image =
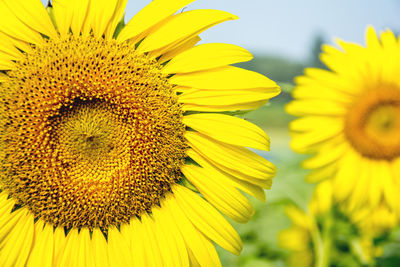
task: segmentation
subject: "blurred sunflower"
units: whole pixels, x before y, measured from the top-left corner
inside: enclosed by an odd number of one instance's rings
[[[285,207],[285,212],[288,217],[292,222],[292,226],[289,228],[281,231],[278,236],[278,243],[280,247],[290,251],[290,254],[287,261],[287,265],[289,266],[308,267],[315,266],[315,259],[314,246],[317,244],[314,244],[312,236],[313,232],[319,234],[313,217],[295,206],[290,205]]]
[[[292,223],[290,228],[282,230],[278,236],[278,242],[280,247],[285,249],[290,252],[287,262],[288,266],[297,266],[301,267],[322,266],[329,261],[329,256],[326,250],[330,250],[330,241],[324,240],[323,239],[325,233],[322,233],[327,230],[330,236],[331,229],[324,229],[319,221],[325,216],[330,216],[332,192],[330,181],[324,181],[316,186],[311,199],[308,204],[306,212],[294,205],[287,205],[285,208],[285,213]],[[324,227],[331,226],[324,223]],[[331,220],[327,222],[330,224]]]
[[[381,204],[375,209],[371,210],[367,208],[359,209],[348,214],[350,221],[356,226],[359,237],[354,243],[353,241],[354,246],[353,250],[358,253],[359,257],[364,264],[372,264],[375,258],[382,256],[384,251],[381,243],[385,241],[384,236],[389,234],[391,230],[397,226],[399,221],[395,213],[389,210],[385,205]],[[382,241],[377,243],[376,240]]]
[[[374,209],[382,203],[400,215],[400,143],[400,40],[389,30],[382,33],[379,39],[373,28],[368,27],[366,48],[357,44],[338,41],[340,49],[324,45],[321,59],[330,70],[316,69],[307,69],[304,76],[296,78],[297,85],[293,92],[294,101],[286,107],[288,113],[301,117],[290,124],[293,137],[291,148],[300,153],[313,153],[313,157],[303,162],[303,167],[314,170],[308,178],[310,182],[332,179],[332,190],[335,200],[342,202],[351,210],[362,208]]]
[[[1,166],[0,187],[0,266],[186,266],[190,265],[216,266],[220,264],[213,242],[236,255],[241,251],[242,243],[237,233],[217,210],[243,224],[253,215],[253,208],[239,189],[263,201],[265,188],[269,188],[276,170],[273,165],[247,148],[269,150],[269,138],[260,128],[242,119],[228,115],[231,111],[255,109],[279,93],[280,89],[274,82],[259,74],[228,65],[252,59],[251,54],[242,48],[227,44],[205,44],[196,46],[201,32],[221,22],[238,18],[230,13],[216,10],[198,10],[174,13],[194,0],[154,1],[140,11],[124,28],[122,18],[127,0],[53,0],[47,11],[39,0],[1,1],[0,6],[0,103],[1,111],[0,124]]]

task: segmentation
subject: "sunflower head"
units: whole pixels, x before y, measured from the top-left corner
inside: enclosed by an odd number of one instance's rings
[[[183,112],[175,94],[165,75],[160,73],[161,66],[157,61],[136,53],[134,45],[100,38],[69,36],[65,38],[47,41],[42,46],[36,47],[8,73],[0,87],[4,111],[2,115],[2,136],[4,151],[2,181],[6,190],[22,205],[29,207],[35,215],[56,226],[71,227],[107,228],[111,225],[126,223],[134,216],[139,216],[144,212],[150,212],[152,206],[159,205],[161,198],[180,177],[180,168],[184,162],[186,146],[184,139],[185,127],[182,122]]]
[[[339,48],[325,45],[320,59],[327,65],[328,70],[316,69],[307,69],[304,76],[296,78],[297,85],[293,93],[295,100],[287,106],[287,112],[301,118],[292,122],[290,126],[293,137],[291,145],[293,149],[301,153],[310,153],[314,156],[304,161],[303,166],[314,171],[309,176],[309,181],[320,181],[328,178],[332,184],[333,197],[350,209],[368,208],[373,210],[383,203],[388,206],[390,210],[400,214],[399,202],[400,182],[400,82],[400,39],[388,30],[378,36],[371,26],[367,31],[367,43],[365,47],[357,44],[338,41]]]
[[[219,10],[195,10],[177,12],[194,0],[154,0],[127,23],[122,20],[127,0],[54,0],[47,9],[37,0],[0,1],[0,219],[1,223],[0,266],[49,266],[53,265],[92,266],[216,266],[221,265],[212,241],[236,255],[243,249],[240,237],[217,209],[235,221],[246,223],[254,213],[254,209],[239,189],[263,201],[276,171],[275,166],[247,148],[269,150],[269,138],[261,129],[247,121],[231,115],[240,110],[253,110],[281,92],[276,83],[257,73],[231,66],[236,63],[251,60],[253,56],[246,50],[234,45],[216,43],[197,45],[201,32],[224,21],[238,19],[235,15]]]

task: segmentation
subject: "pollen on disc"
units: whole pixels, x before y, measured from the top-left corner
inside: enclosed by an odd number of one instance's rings
[[[136,53],[134,45],[90,37],[70,37],[64,39],[47,41],[44,46],[36,47],[18,63],[16,69],[6,73],[5,81],[0,84],[0,99],[1,113],[0,117],[1,173],[0,179],[2,188],[6,189],[19,205],[28,207],[34,215],[56,226],[100,228],[106,229],[111,225],[119,225],[144,212],[149,212],[181,177],[180,167],[184,163],[186,146],[183,135],[185,128],[182,122],[183,112],[172,87],[165,76],[160,73],[160,64],[144,55]]]

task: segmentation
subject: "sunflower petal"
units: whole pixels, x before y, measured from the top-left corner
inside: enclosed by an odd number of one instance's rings
[[[77,259],[80,261],[78,265],[77,266],[93,267],[97,266],[95,260],[94,255],[91,244],[92,240],[88,228],[82,228],[79,234],[79,246],[78,255]]]
[[[17,17],[24,23],[33,29],[51,38],[57,38],[58,36],[48,13],[43,5],[40,0],[14,0],[12,1],[4,1],[6,4],[14,14]]]
[[[255,178],[248,182],[256,182],[253,180],[261,180],[260,182],[265,182],[273,177],[276,171],[275,166],[260,156],[248,150],[248,149],[223,143],[218,141],[214,141],[199,133],[187,131],[185,136],[192,148],[196,151],[219,167],[222,166],[226,166],[223,170],[230,169],[242,174],[242,177],[253,177]],[[241,178],[240,174],[237,178]]]
[[[95,262],[95,266],[110,266],[109,263],[109,259],[107,249],[108,245],[106,240],[103,234],[100,229],[94,229],[92,235],[92,239],[90,244],[91,246],[91,251],[92,251]]]
[[[189,181],[194,184],[201,194],[215,207],[224,214],[238,222],[245,223],[254,215],[254,209],[246,198],[236,189],[226,181],[223,176],[215,176],[216,172],[209,172],[211,169],[206,169],[192,165],[187,165],[182,167],[182,172]]]
[[[225,11],[213,10],[193,10],[175,15],[144,39],[138,48],[138,51],[143,52],[148,52],[168,46],[174,43],[178,43],[191,38],[211,27],[227,20],[237,19],[237,17]]]
[[[121,233],[125,235],[125,234],[129,236],[131,253],[132,255],[132,266],[152,266],[147,259],[144,242],[146,237],[143,234],[143,228],[142,223],[137,219],[135,218],[131,220],[129,225],[125,225],[121,226]]]
[[[209,177],[213,177],[213,179],[221,179],[221,182],[227,183],[241,190],[262,201],[265,201],[265,190],[260,187],[245,181],[239,179],[229,174],[218,168],[198,153],[192,149],[188,149],[187,154],[189,157],[202,167],[207,170],[207,173],[210,173]]]
[[[194,260],[191,260],[191,262],[197,261],[200,266],[213,266],[217,267],[221,265],[219,258],[214,246],[210,240],[206,237],[195,227],[184,213],[174,197],[171,195],[166,197],[166,199],[164,202],[164,208],[170,212],[174,221],[176,225],[179,225],[179,231],[181,232],[181,236],[183,237],[188,250],[192,252]],[[189,251],[189,255],[191,255]]]
[[[0,247],[0,266],[25,266],[33,242],[34,224],[34,219],[32,214],[28,210],[23,208],[21,212],[20,211],[21,216],[15,215],[14,216],[20,219],[10,228],[5,238],[1,240]],[[6,231],[3,228],[2,231]],[[12,225],[8,224],[10,226]]]
[[[182,53],[173,58],[161,71],[166,74],[177,73],[185,73],[198,71],[220,67],[236,63],[248,61],[253,58],[252,54],[245,49],[235,45],[215,43],[210,43],[197,46]]]
[[[113,227],[108,229],[108,240],[107,244],[109,260],[109,263],[111,267],[113,266],[117,267],[122,266],[130,266],[132,262],[131,254],[129,248],[128,243],[125,238],[117,228]]]
[[[0,40],[2,40],[2,42],[0,42],[0,51],[5,54],[11,56],[11,59],[17,60],[22,58],[23,56],[23,54],[13,45],[12,38],[0,32]],[[3,56],[0,56],[0,59],[3,59]]]
[[[313,115],[320,116],[318,115],[331,116],[343,116],[347,111],[347,107],[338,103],[333,101],[329,101],[321,99],[308,99],[306,100],[300,100],[294,101],[290,103],[285,106],[285,110],[290,114],[297,116]]]
[[[153,208],[153,217],[155,221],[159,228],[160,237],[164,237],[159,239],[159,243],[161,251],[169,251],[169,254],[165,253],[166,257],[171,259],[170,265],[166,264],[168,266],[189,266],[189,260],[187,250],[183,238],[180,233],[177,227],[179,227],[171,220],[170,211],[163,209],[163,204],[161,206],[162,208]],[[165,258],[163,262],[166,262]]]
[[[238,234],[228,222],[224,218],[220,213],[207,202],[195,193],[184,187],[180,186],[174,187],[173,192],[177,202],[181,209],[196,227],[205,235],[225,249],[236,255],[238,255],[242,249],[242,243]]]
[[[199,89],[222,90],[244,89],[253,88],[269,88],[271,93],[279,94],[280,90],[279,86],[274,82],[265,76],[255,72],[231,66],[226,66],[220,68],[209,70],[211,71],[201,71],[192,73],[178,74],[173,76],[169,80],[171,84],[189,87]]]
[[[11,70],[15,68],[15,63],[10,60],[7,60],[0,58],[0,70]]]
[[[70,29],[74,35],[79,35],[81,31],[85,21],[88,12],[89,4],[90,0],[53,0],[52,2],[53,8],[53,12],[54,16],[57,26],[59,32],[61,36],[68,36]]]
[[[116,28],[118,24],[122,18],[127,4],[127,0],[118,0],[116,6],[112,19],[107,27],[105,34],[107,40],[113,38]]]
[[[92,31],[95,37],[101,37],[106,31],[110,23],[114,23],[113,17],[120,14],[120,9],[116,14],[117,8],[121,8],[119,0],[98,0],[95,2],[90,0],[88,12],[83,27],[83,33],[88,34]]]
[[[261,128],[245,120],[232,116],[215,113],[203,113],[201,114],[195,114],[184,116],[183,121],[184,124],[193,129],[219,141],[234,145],[249,147],[262,150],[269,150],[270,141],[269,138]]]
[[[53,266],[61,264],[60,263],[62,258],[64,253],[65,253],[65,248],[67,241],[67,237],[66,239],[64,228],[58,227],[56,227],[54,231],[54,237],[53,235],[54,245],[53,262]]]
[[[191,48],[195,46],[201,39],[199,36],[196,36],[188,40],[186,40],[181,44],[173,48],[168,50],[168,52],[163,53],[163,55],[158,59],[159,63],[163,63],[174,58],[178,55]]]
[[[145,249],[147,256],[147,258],[150,264],[149,265],[154,267],[159,266],[164,266],[164,261],[162,256],[163,254],[160,250],[160,248],[155,235],[155,224],[152,218],[150,218],[148,214],[143,214],[141,217],[142,224],[143,228],[143,234],[146,238],[145,242],[144,240],[145,245]]]
[[[5,2],[5,0],[0,0],[0,29],[2,29],[2,32],[10,36],[23,41],[30,43],[37,44],[43,44],[43,39],[40,34],[36,31],[29,27],[17,18],[8,7]]]
[[[51,267],[53,262],[53,226],[48,224],[44,225],[43,221],[39,220],[39,221],[35,223],[35,238],[34,245],[31,252],[27,263],[27,267],[34,267],[38,266],[45,267]]]
[[[78,255],[80,247],[78,228],[72,228],[68,234],[65,241],[66,242],[63,251],[60,251],[60,262],[58,262],[59,266],[65,267],[68,266],[77,266],[79,259],[78,260]],[[55,242],[57,241],[56,239]]]
[[[162,0],[152,2],[136,14],[127,24],[118,36],[117,40],[121,42],[131,39],[137,37],[143,33],[147,31],[155,25],[172,15],[178,10],[183,7],[195,1],[196,0],[176,0],[174,1]]]

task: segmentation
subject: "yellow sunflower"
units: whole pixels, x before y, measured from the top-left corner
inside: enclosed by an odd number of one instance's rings
[[[314,217],[293,205],[285,206],[285,212],[289,219],[291,220],[292,224],[290,228],[282,230],[278,235],[278,243],[281,248],[288,250],[290,254],[287,260],[287,266],[310,267],[315,265],[314,244],[312,236],[313,232],[318,234],[318,231]]]
[[[399,220],[394,212],[390,211],[385,205],[381,204],[375,209],[371,210],[367,208],[357,210],[352,212],[348,212],[350,221],[355,225],[358,231],[359,237],[353,244],[355,245],[353,250],[357,252],[362,262],[366,264],[370,264],[373,263],[374,259],[383,255],[383,249],[382,244],[376,244],[375,240],[381,238],[385,235],[387,235],[399,224]]]
[[[345,204],[351,210],[362,208],[374,209],[383,203],[392,211],[400,215],[400,71],[400,40],[389,30],[382,33],[379,39],[373,28],[369,27],[367,31],[367,43],[366,48],[357,44],[338,41],[340,48],[324,45],[321,59],[330,70],[307,68],[304,76],[297,78],[293,97],[296,99],[287,106],[287,112],[301,118],[292,122],[290,126],[293,136],[291,145],[294,150],[301,153],[312,153],[314,156],[304,162],[303,167],[313,170],[309,177],[312,182],[328,179],[332,180],[332,192],[335,199]]]
[[[255,109],[279,93],[280,89],[275,83],[262,75],[229,65],[253,58],[248,51],[233,45],[216,43],[197,45],[200,33],[216,24],[238,18],[227,12],[215,10],[199,10],[177,12],[194,0],[159,0],[151,2],[120,30],[126,0],[53,0],[48,10],[37,0],[0,0],[0,140],[1,150],[0,189],[0,266],[189,266],[217,266],[221,264],[212,242],[235,254],[239,254],[242,248],[240,237],[220,212],[238,222],[246,223],[255,211],[239,189],[263,201],[265,188],[269,188],[276,170],[273,165],[247,148],[269,150],[269,139],[261,129],[245,120],[232,116],[234,111]]]
[[[292,204],[285,206],[285,212],[292,224],[290,228],[282,230],[278,236],[278,243],[280,247],[288,250],[290,254],[287,260],[288,266],[308,267],[315,266],[324,266],[323,264],[329,262],[329,252],[331,244],[323,240],[323,235],[327,233],[320,233],[327,230],[322,228],[318,221],[318,220],[329,214],[332,207],[331,194],[332,190],[329,181],[324,181],[316,186],[305,211]],[[330,226],[325,223],[324,226]]]

